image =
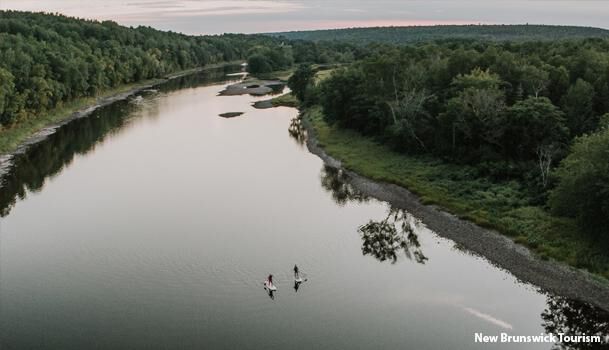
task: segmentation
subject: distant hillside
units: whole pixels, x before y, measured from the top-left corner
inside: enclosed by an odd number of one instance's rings
[[[333,40],[358,43],[364,43],[377,42],[398,44],[450,39],[479,39],[493,41],[555,40],[577,38],[609,38],[609,30],[589,27],[537,25],[440,25],[435,26],[387,27],[354,28],[344,29],[282,32],[276,33],[268,33],[268,35],[282,37],[293,40],[328,41]]]

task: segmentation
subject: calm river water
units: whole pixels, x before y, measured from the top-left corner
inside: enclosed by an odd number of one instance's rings
[[[428,230],[422,222],[379,201],[363,197],[350,187],[343,173],[326,167],[299,142],[295,108],[255,110],[250,103],[264,98],[248,96],[217,96],[231,78],[228,69],[212,71],[170,82],[157,90],[98,110],[91,117],[75,120],[18,158],[2,182],[0,200],[0,348],[5,349],[485,349],[550,349],[554,344],[475,344],[474,333],[524,335],[563,330],[594,333],[608,320],[607,315],[588,306],[538,292],[535,287],[519,283],[509,272],[503,271]],[[268,274],[273,272],[278,290],[271,298],[261,284]],[[296,263],[308,280],[294,289],[292,270]],[[227,112],[246,112],[241,116],[229,119],[217,116]]]

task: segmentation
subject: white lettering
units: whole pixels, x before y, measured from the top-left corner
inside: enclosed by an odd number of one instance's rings
[[[570,335],[563,333],[558,333],[557,335],[550,333],[549,334],[541,333],[538,335],[510,335],[507,333],[501,333],[495,336],[489,335],[485,335],[482,333],[474,333],[475,343],[495,343],[499,342],[504,343],[561,343],[565,344],[572,343],[609,343],[609,336],[604,337],[596,335],[588,335],[584,334],[576,335]]]
[[[487,336],[482,334],[484,333],[475,333],[475,342],[478,343],[495,343],[498,341],[499,337],[497,336]]]

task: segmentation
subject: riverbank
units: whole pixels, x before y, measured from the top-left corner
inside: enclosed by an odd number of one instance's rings
[[[287,93],[267,100],[258,101],[253,104],[254,108],[261,109],[266,109],[276,107],[282,107],[280,106],[286,107],[299,108],[299,102],[295,96],[291,93]]]
[[[24,121],[17,124],[8,129],[0,131],[0,176],[10,164],[10,159],[16,154],[23,153],[28,147],[41,141],[53,133],[58,128],[73,120],[87,116],[97,109],[117,101],[125,99],[137,93],[168,81],[205,70],[219,68],[225,66],[238,64],[241,62],[226,62],[182,71],[169,74],[164,77],[121,86],[116,88],[104,91],[95,97],[79,98],[51,111],[37,118]]]
[[[557,236],[556,241],[548,242],[556,247],[551,251],[552,246],[533,252],[522,245],[522,237],[509,237],[475,223],[471,217],[450,215],[446,210],[456,213],[472,210],[471,203],[459,203],[449,194],[458,192],[458,181],[478,181],[474,179],[458,179],[451,181],[446,178],[449,174],[440,175],[449,166],[437,162],[414,159],[393,152],[370,140],[352,132],[331,127],[322,120],[320,110],[313,108],[304,112],[303,123],[308,135],[307,144],[310,151],[320,157],[330,166],[345,169],[351,180],[352,185],[364,194],[389,203],[395,207],[406,210],[422,220],[430,229],[470,251],[483,257],[501,268],[508,270],[522,281],[534,284],[542,289],[559,295],[585,301],[609,311],[609,284],[604,277],[606,272],[593,274],[562,263],[550,255],[561,251],[563,246],[570,244],[573,251],[579,252],[586,247],[579,241]],[[543,215],[534,208],[522,208],[536,215]],[[439,180],[429,180],[439,174]],[[443,209],[433,204],[441,205]],[[551,225],[562,223],[547,223]],[[536,220],[548,219],[543,217]],[[541,252],[547,251],[544,256]]]

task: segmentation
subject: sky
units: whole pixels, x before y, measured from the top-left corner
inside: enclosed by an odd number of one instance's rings
[[[549,24],[576,25],[609,28],[609,0],[414,0],[200,0],[0,0],[0,9],[57,12],[71,16],[104,20],[113,20],[123,25],[131,26],[146,25],[161,29],[193,34],[218,34],[228,32],[248,33],[372,26],[452,24]]]

